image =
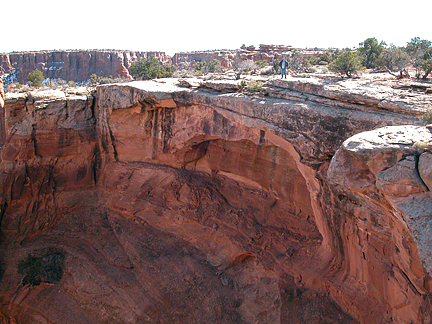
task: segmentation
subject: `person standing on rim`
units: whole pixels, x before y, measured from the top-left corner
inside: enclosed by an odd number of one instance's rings
[[[287,71],[288,63],[284,57],[280,62],[279,65],[281,68],[281,77],[282,79],[285,75],[285,78],[287,78]]]

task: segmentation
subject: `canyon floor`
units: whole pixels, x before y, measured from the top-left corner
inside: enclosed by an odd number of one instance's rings
[[[432,85],[424,81],[394,79],[370,74],[357,79],[292,76],[287,79],[252,77],[245,82],[262,81],[257,91],[241,86],[240,81],[204,78],[174,78],[103,85],[91,90],[84,88],[52,89],[7,93],[1,113],[0,186],[1,254],[0,323],[403,323],[430,323],[432,319],[431,295],[432,247],[431,232],[432,132],[419,118],[431,107]]]

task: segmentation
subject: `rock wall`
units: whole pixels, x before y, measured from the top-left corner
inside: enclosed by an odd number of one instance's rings
[[[0,54],[0,74],[7,74],[16,71],[18,82],[23,84],[27,82],[26,77],[33,70],[38,69],[43,72],[45,78],[60,78],[66,80],[81,81],[88,80],[93,73],[102,77],[106,77],[114,75],[116,71],[122,64],[128,69],[132,62],[140,58],[147,58],[153,55],[162,63],[171,63],[170,57],[162,52],[146,52],[126,51],[104,50],[72,50],[70,51],[54,51],[24,52]]]
[[[302,57],[317,56],[323,52],[293,48],[289,46],[261,45],[258,49],[243,46],[237,50],[219,50],[199,52],[190,52],[176,53],[172,58],[163,52],[151,52],[104,50],[70,50],[27,52],[19,52],[0,54],[0,76],[8,75],[14,73],[13,78],[7,79],[6,85],[13,82],[27,83],[26,77],[31,71],[38,69],[43,72],[45,78],[70,80],[77,82],[88,80],[92,74],[102,77],[114,76],[128,71],[132,62],[140,58],[148,58],[154,55],[162,64],[173,64],[179,67],[188,67],[197,62],[208,62],[214,59],[218,59],[223,67],[230,68],[236,60],[244,61],[249,60],[255,61],[262,60],[270,62],[274,59],[279,59],[284,55],[291,55],[295,52]]]
[[[5,97],[4,88],[2,80],[0,80],[0,148],[5,142],[6,137],[5,124],[5,120],[4,101]]]
[[[319,51],[300,49],[289,46],[273,45],[265,45],[261,44],[257,50],[254,46],[247,47],[243,45],[239,50],[221,50],[197,52],[187,52],[177,53],[173,56],[172,61],[176,66],[191,65],[197,62],[209,62],[215,59],[219,60],[222,66],[228,68],[232,67],[235,61],[245,61],[250,60],[255,62],[261,60],[269,62],[275,59],[280,60],[284,56],[291,56],[295,52],[301,57],[308,57],[321,55],[323,52]]]
[[[428,226],[430,175],[428,145],[432,140],[429,130],[421,126],[381,128],[406,123],[417,123],[416,111],[379,110],[355,96],[343,103],[333,94],[323,98],[318,84],[307,87],[301,82],[268,84],[265,96],[213,91],[209,83],[189,88],[180,87],[176,79],[100,86],[95,93],[50,91],[10,94],[6,98],[6,144],[0,149],[1,215],[1,250],[0,323],[40,323],[61,322],[86,323],[288,323],[429,323],[431,319]],[[44,265],[38,286],[21,285],[25,273],[17,273],[17,266],[29,253]],[[298,92],[300,86],[311,93]],[[374,133],[361,133],[378,128]]]

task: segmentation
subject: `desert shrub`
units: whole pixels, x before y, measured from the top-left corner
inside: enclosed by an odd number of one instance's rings
[[[289,65],[288,66],[289,70],[290,70],[296,73],[301,73],[305,72],[310,73],[314,71],[311,69],[311,65],[309,61],[301,56],[298,52],[294,52],[287,60]]]
[[[247,84],[246,80],[242,80],[237,86],[239,90],[239,91],[243,92],[245,89],[247,85]]]
[[[419,36],[411,39],[407,44],[405,51],[410,57],[412,63],[416,70],[416,77],[419,78],[421,77],[421,73],[424,72],[423,78],[427,78],[428,74],[432,71],[432,47],[431,49],[432,42],[428,40],[420,39]]]
[[[247,89],[248,90],[257,92],[261,91],[263,86],[263,82],[261,81],[252,81],[248,83],[246,87]]]
[[[23,286],[24,285],[29,284],[35,286],[33,285],[38,285],[42,282],[41,275],[41,261],[39,258],[33,257],[29,254],[26,259],[21,260],[18,262],[17,269],[19,274],[21,274],[25,275],[25,276],[22,281]]]
[[[92,74],[90,77],[90,83],[91,85],[104,84],[108,84],[116,82],[116,80],[111,77],[113,76],[106,77],[102,77],[95,75],[97,74]]]
[[[335,60],[337,56],[341,54],[341,51],[338,49],[328,49],[323,55],[316,57],[312,57],[308,60],[311,65],[325,65],[329,64]]]
[[[222,71],[222,69],[220,61],[216,59],[213,59],[213,60],[207,63],[207,68],[209,73],[214,73]]]
[[[27,75],[27,79],[29,86],[36,87],[42,87],[43,85],[43,83],[44,77],[42,72],[36,69],[37,70],[35,70],[31,72]]]
[[[37,286],[42,282],[55,283],[60,281],[63,273],[62,270],[63,255],[59,253],[55,253],[40,257],[36,257],[29,255],[24,259],[18,261],[17,268],[18,273],[24,275],[24,277],[22,280],[22,285],[28,285]]]
[[[385,48],[381,53],[379,58],[377,61],[377,66],[383,68],[389,72],[390,74],[395,75],[394,73],[397,72],[408,74],[406,68],[410,62],[410,58],[408,54],[401,49],[391,44],[389,48]]]
[[[267,61],[261,60],[259,60],[254,63],[260,68],[264,68],[268,66],[269,65]]]
[[[350,51],[346,51],[338,56],[329,66],[329,70],[336,73],[340,74],[341,76],[345,75],[350,78],[362,69],[359,60],[357,53]]]
[[[213,61],[207,62],[200,62],[196,63],[192,66],[195,71],[196,72],[200,72],[203,74],[220,72],[223,70],[222,69],[220,61],[216,59],[211,60]]]
[[[279,74],[281,71],[281,69],[279,65],[280,61],[281,60],[275,59],[273,59],[271,63],[272,66],[275,74]]]
[[[426,122],[424,123],[432,124],[432,109],[428,109],[421,118],[421,121]]]
[[[58,79],[50,79],[46,80],[45,84],[46,86],[56,88],[54,87],[62,86],[66,84],[66,81],[60,78]]]
[[[432,48],[430,48],[426,50],[420,62],[420,65],[424,73],[423,77],[425,80],[432,71]]]
[[[236,79],[240,79],[242,73],[243,74],[255,73],[259,68],[252,60],[247,60],[241,61],[243,60],[236,59],[233,64],[233,68],[236,74]]]
[[[137,80],[147,80],[151,79],[158,78],[172,77],[175,70],[175,66],[168,64],[163,66],[153,55],[148,59],[142,58],[132,63],[130,70],[132,76]]]
[[[192,65],[192,67],[195,71],[195,72],[199,71],[203,73],[205,72],[203,72],[205,69],[206,63],[204,62],[197,62]]]
[[[363,42],[359,44],[360,46],[358,49],[359,56],[361,57],[363,65],[368,69],[372,68],[376,68],[378,66],[377,62],[383,50],[384,50],[385,42],[380,42],[380,44],[376,38],[368,38]]]
[[[430,148],[430,144],[428,142],[422,141],[418,141],[414,143],[413,148],[414,152],[416,155],[420,155],[427,150],[431,149]]]

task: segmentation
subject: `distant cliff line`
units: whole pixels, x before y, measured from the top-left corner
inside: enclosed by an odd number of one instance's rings
[[[290,46],[274,45],[260,45],[258,49],[253,46],[243,46],[236,50],[220,50],[175,53],[172,57],[164,52],[147,52],[124,50],[52,50],[4,53],[0,55],[0,74],[6,86],[13,82],[26,83],[27,74],[36,69],[43,72],[45,78],[80,82],[89,80],[92,74],[102,77],[113,76],[122,64],[128,71],[132,63],[141,58],[156,57],[162,64],[173,64],[179,67],[187,66],[195,62],[210,61],[214,59],[219,60],[224,67],[231,67],[235,59],[256,61],[261,60],[269,62],[273,59],[280,58],[283,53],[300,50]],[[310,51],[309,55],[314,55],[314,51]]]
[[[70,80],[78,82],[88,80],[93,73],[99,76],[112,76],[122,63],[128,69],[132,62],[142,58],[146,58],[154,56],[163,63],[171,63],[171,57],[162,52],[150,52],[107,50],[67,50],[63,51],[19,52],[0,54],[0,75],[9,75],[8,80],[4,80],[6,85],[11,82],[26,83],[26,76],[33,70],[38,69],[43,72],[45,78]]]

